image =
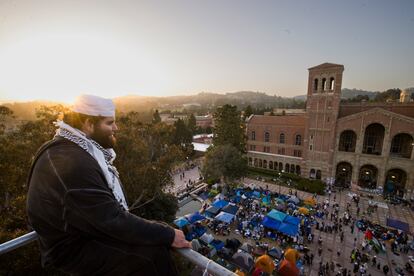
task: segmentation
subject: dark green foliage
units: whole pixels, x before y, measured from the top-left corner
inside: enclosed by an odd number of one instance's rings
[[[214,130],[213,143],[215,146],[228,145],[235,147],[238,151],[243,152],[245,151],[245,146],[246,140],[244,128],[244,125],[241,119],[241,115],[236,106],[229,105],[225,105],[218,108],[214,114],[214,121],[215,125]]]
[[[291,180],[292,188],[296,188],[296,189],[312,193],[316,193],[322,196],[325,192],[325,184],[320,180],[313,180],[306,178],[304,178],[298,175],[289,173],[281,173],[280,182],[283,185],[287,186],[287,180]],[[279,172],[277,171],[268,170],[260,168],[255,168],[249,167],[248,172],[249,176],[253,177],[257,176],[264,177],[266,181],[271,182],[275,179],[279,179]]]
[[[211,149],[206,153],[204,166],[203,167],[203,175],[208,179],[223,179],[227,183],[234,179],[244,176],[247,170],[247,163],[245,159],[239,151],[234,147],[230,145],[224,145],[220,146],[216,146]]]

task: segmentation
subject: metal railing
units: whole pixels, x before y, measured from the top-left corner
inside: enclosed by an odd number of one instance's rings
[[[209,259],[197,252],[191,249],[187,248],[182,248],[180,249],[175,249],[178,253],[191,262],[199,267],[203,269],[207,268],[207,272],[213,275],[225,275],[223,276],[232,275],[237,275],[224,267]],[[29,233],[9,241],[2,244],[0,244],[0,255],[4,254],[18,248],[28,244],[36,240],[38,237],[37,233],[34,231]]]

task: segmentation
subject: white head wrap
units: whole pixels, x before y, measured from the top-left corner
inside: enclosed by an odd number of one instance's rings
[[[72,111],[83,114],[92,116],[115,117],[115,106],[112,100],[92,95],[81,95],[76,98],[74,105],[72,107]]]

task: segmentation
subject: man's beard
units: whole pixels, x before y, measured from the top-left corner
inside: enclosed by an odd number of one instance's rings
[[[108,133],[106,133],[99,128],[95,128],[95,131],[91,134],[90,138],[97,142],[100,145],[105,149],[112,148],[116,145],[116,138],[112,135],[108,135]]]

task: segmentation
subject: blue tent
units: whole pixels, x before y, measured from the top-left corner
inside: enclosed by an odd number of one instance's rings
[[[204,215],[207,217],[214,217],[220,212],[220,208],[218,208],[214,206],[211,206],[205,210]]]
[[[235,215],[237,212],[239,208],[235,205],[231,204],[229,204],[223,208],[222,211],[230,214]]]
[[[195,213],[188,215],[185,216],[185,217],[190,223],[194,223],[194,222],[206,219],[206,217],[200,214],[198,213],[200,212],[195,212]]]
[[[186,225],[190,223],[189,222],[186,218],[183,217],[179,217],[181,218],[177,218],[174,222],[174,223],[177,227],[181,228]]]
[[[258,191],[253,191],[252,197],[253,196],[257,198],[260,198],[261,197],[261,193]]]
[[[271,201],[271,199],[269,195],[264,197],[263,196],[262,203],[265,205],[270,205]]]
[[[278,230],[281,223],[280,221],[273,219],[269,217],[265,216],[262,221],[262,225],[265,227],[275,230]]]
[[[218,200],[216,201],[212,204],[212,205],[220,209],[228,205],[230,203],[225,200]]]
[[[293,225],[288,223],[281,223],[278,230],[279,231],[287,235],[292,236],[296,236],[298,233],[298,227],[297,225]]]
[[[216,219],[223,222],[228,223],[229,223],[233,220],[235,216],[231,214],[225,212],[221,212],[214,218]]]
[[[298,218],[293,216],[287,215],[284,220],[285,223],[290,223],[288,224],[297,225],[295,226],[299,225],[301,220]]]
[[[213,240],[210,244],[211,245],[218,251],[224,247],[225,245],[223,241],[219,240],[215,240],[217,239]]]
[[[284,220],[287,215],[287,214],[284,213],[276,210],[274,209],[273,209],[266,215],[271,218],[282,222],[283,220],[284,222]]]

